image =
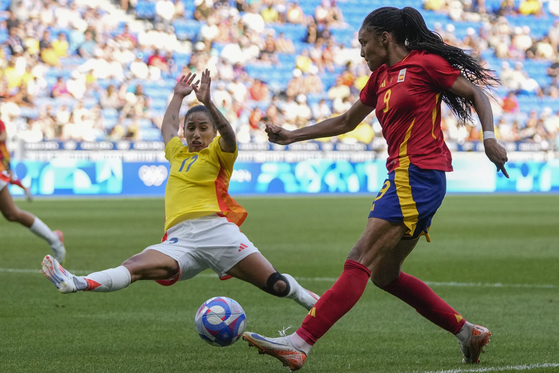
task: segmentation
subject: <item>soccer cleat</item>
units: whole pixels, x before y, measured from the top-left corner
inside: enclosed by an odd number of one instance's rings
[[[32,202],[33,201],[33,197],[31,192],[30,189],[31,188],[24,188],[24,193],[25,191],[26,198],[28,202]]]
[[[460,343],[460,347],[461,351],[464,356],[462,362],[465,364],[472,364],[479,363],[479,357],[484,348],[489,342],[492,335],[490,331],[486,328],[482,326],[477,325],[473,325],[470,339],[464,343]]]
[[[295,347],[290,341],[288,336],[284,336],[277,338],[270,338],[251,332],[245,332],[243,335],[243,339],[249,343],[249,347],[254,346],[258,348],[260,354],[267,354],[276,358],[282,362],[283,366],[287,366],[291,371],[295,371],[301,369],[305,362],[307,355]]]
[[[44,257],[42,264],[42,272],[57,288],[61,293],[75,293],[78,289],[74,280],[75,276],[63,268],[62,266],[56,259],[49,255]]]
[[[66,252],[64,245],[64,237],[63,233],[59,230],[54,230],[56,231],[53,231],[57,236],[59,240],[59,244],[55,244],[51,246],[53,253],[54,256],[58,262],[64,264],[65,260]]]

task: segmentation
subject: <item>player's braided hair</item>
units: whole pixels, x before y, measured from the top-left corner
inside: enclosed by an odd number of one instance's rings
[[[366,31],[379,34],[385,31],[391,34],[397,43],[405,45],[409,50],[425,50],[431,53],[439,55],[460,71],[469,81],[479,86],[490,87],[500,82],[491,70],[483,67],[471,56],[461,49],[445,43],[440,35],[428,29],[422,16],[416,9],[409,7],[401,9],[390,7],[382,7],[368,14],[361,27]],[[473,106],[471,102],[448,91],[443,91],[442,97],[461,122],[467,122],[471,120],[471,110]]]

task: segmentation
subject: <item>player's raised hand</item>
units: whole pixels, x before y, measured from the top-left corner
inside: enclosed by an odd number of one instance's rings
[[[202,72],[202,76],[200,81],[200,85],[194,88],[198,100],[205,105],[210,102],[210,93],[211,81],[210,72],[207,68]]]
[[[270,124],[266,124],[265,130],[268,136],[270,142],[282,145],[287,145],[293,142],[293,137],[292,132],[276,125]]]
[[[501,145],[494,139],[488,139],[484,141],[485,152],[487,156],[497,167],[497,171],[501,171],[508,179],[509,177],[505,167],[505,164],[508,160],[506,149]]]
[[[189,95],[198,85],[199,81],[193,83],[193,82],[197,74],[189,73],[187,76],[183,75],[178,81],[175,86],[173,90],[174,94],[185,97]]]

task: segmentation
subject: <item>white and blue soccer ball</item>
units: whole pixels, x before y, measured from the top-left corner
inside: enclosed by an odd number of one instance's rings
[[[203,303],[196,314],[195,319],[195,326],[199,335],[203,340],[212,345],[218,347],[223,347],[231,345],[239,339],[245,330],[246,324],[246,316],[243,309],[240,304],[231,298],[221,296],[212,298]]]

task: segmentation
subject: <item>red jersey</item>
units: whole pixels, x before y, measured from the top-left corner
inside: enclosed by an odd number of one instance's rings
[[[372,73],[367,83],[360,93],[360,101],[365,105],[375,108],[377,117],[382,127],[382,133],[388,144],[387,170],[391,172],[400,165],[400,161],[405,158],[419,168],[446,171],[452,171],[451,154],[445,143],[441,127],[441,111],[442,91],[450,89],[461,72],[452,66],[443,57],[421,50],[415,50],[410,52],[406,58],[391,67],[383,65]]]
[[[6,146],[5,142],[0,142],[0,173],[4,171],[6,171],[10,170],[10,156]],[[0,120],[0,134],[1,134],[6,131],[6,128],[4,122]]]

